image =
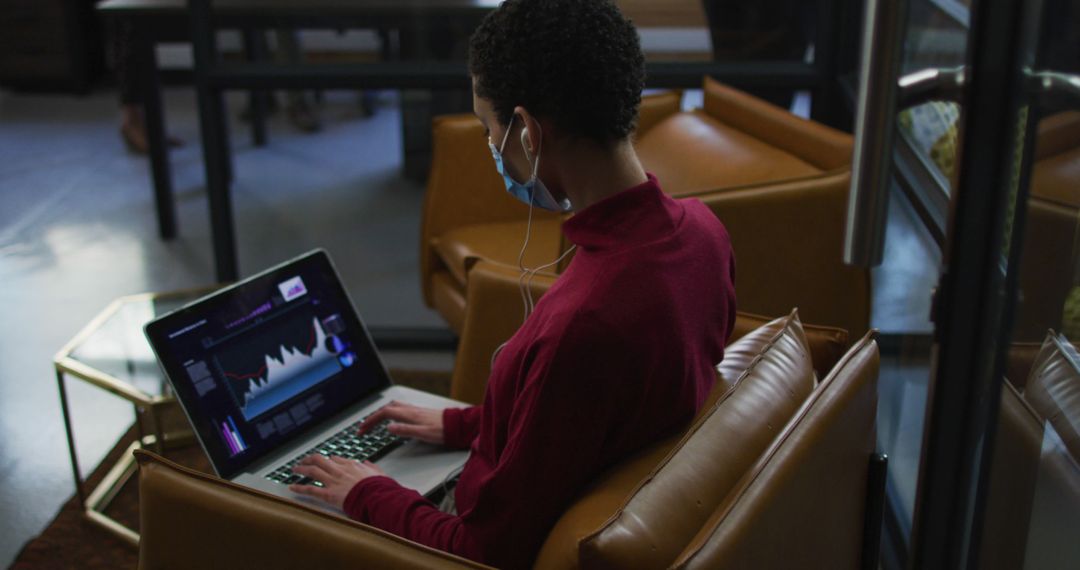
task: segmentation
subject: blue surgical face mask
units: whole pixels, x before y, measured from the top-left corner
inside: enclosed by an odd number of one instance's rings
[[[570,211],[572,207],[568,199],[556,200],[537,175],[542,147],[542,142],[538,150],[530,179],[523,184],[516,181],[507,173],[502,156],[513,124],[514,116],[512,116],[501,144],[497,149],[489,138],[488,143],[494,159],[498,173],[502,176],[507,192],[522,202],[545,210],[563,212]],[[525,146],[525,130],[522,134],[522,145]]]

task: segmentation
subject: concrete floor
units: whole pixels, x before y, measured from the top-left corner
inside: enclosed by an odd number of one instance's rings
[[[202,286],[213,281],[196,113],[190,89],[172,89],[165,94],[170,132],[188,143],[171,154],[179,211],[180,239],[166,243],[158,240],[146,160],[126,152],[117,134],[118,116],[114,93],[106,91],[86,97],[26,95],[0,91],[0,357],[0,567],[9,564],[23,543],[44,527],[73,490],[52,364],[53,354],[113,298],[130,293]],[[234,196],[241,269],[245,275],[314,247],[325,247],[333,255],[361,313],[373,325],[443,327],[439,317],[422,305],[418,285],[418,235],[423,186],[400,177],[400,116],[394,94],[380,95],[376,116],[363,119],[353,93],[330,93],[323,108],[324,130],[314,136],[294,132],[279,115],[270,121],[271,145],[254,149],[242,123],[232,126],[236,165]],[[874,325],[891,332],[928,331],[924,308],[937,268],[908,211],[893,206],[885,266],[875,271]],[[81,464],[91,469],[131,423],[131,407],[122,400],[76,381],[68,383]],[[449,367],[452,356],[427,356],[425,366]],[[398,354],[395,362],[409,364],[417,357]],[[233,117],[244,98],[230,98]]]

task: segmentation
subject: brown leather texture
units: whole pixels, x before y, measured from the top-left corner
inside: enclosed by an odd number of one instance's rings
[[[447,270],[433,271],[430,276],[430,304],[446,321],[450,329],[460,335],[463,329],[466,316],[465,292],[459,284]]]
[[[657,176],[666,193],[676,196],[754,183],[770,182],[821,174],[820,170],[797,156],[766,143],[743,131],[721,122],[702,111],[698,110],[674,115],[662,121],[645,134],[638,138],[634,146],[643,165]]]
[[[810,354],[797,316],[793,313],[730,390],[716,402],[683,438],[669,456],[633,492],[622,508],[598,530],[581,541],[579,554],[582,568],[658,568],[670,564],[764,450],[813,389],[814,379]]]
[[[1035,360],[1042,347],[1042,343],[1028,342],[1013,342],[1007,350],[1004,375],[1006,379],[1019,391],[1023,391]]]
[[[1023,246],[1019,276],[1019,291],[1016,309],[1013,339],[1019,342],[1041,342],[1046,328],[1061,322],[1065,301],[1076,280],[1072,253],[1080,243],[1078,228],[1080,224],[1080,112],[1070,111],[1049,116],[1040,121],[1027,208],[1027,220],[1024,226]],[[1022,378],[1010,378],[1023,384]]]
[[[658,123],[666,118],[680,112],[683,94],[681,90],[673,90],[644,96],[639,107],[638,119],[635,137],[646,134]]]
[[[1063,307],[1074,282],[1072,247],[1077,238],[1080,212],[1077,208],[1032,195],[1027,201],[1027,219],[1024,225],[1024,239],[1018,279],[1020,288],[1016,307],[1013,340],[1020,342],[1041,342],[1048,326],[1061,322]],[[1040,164],[1035,164],[1034,171],[1039,172]],[[1080,189],[1073,190],[1080,193]]]
[[[426,569],[435,568],[487,568],[468,560],[425,547],[369,526],[237,485],[179,466],[153,454],[136,450],[139,465],[140,521],[141,532],[139,570],[157,570],[207,568],[258,568],[268,570],[296,570],[316,568]]]
[[[818,378],[824,378],[846,352],[850,345],[848,331],[840,328],[810,324],[803,322],[802,325],[814,363],[814,368]],[[730,341],[734,341],[774,320],[776,318],[740,311],[737,314]],[[731,356],[725,350],[725,361]]]
[[[823,176],[766,185],[756,185],[697,195],[722,221],[730,234],[736,257],[736,293],[740,310],[769,315],[783,315],[793,307],[798,307],[801,318],[807,322],[846,329],[853,338],[861,337],[869,328],[870,308],[870,275],[868,270],[846,266],[842,261],[843,243],[850,172],[845,170]]]
[[[470,225],[458,227],[433,240],[433,245],[441,261],[464,290],[468,267],[477,260],[481,259],[516,267],[526,236],[527,224],[524,220]],[[534,220],[523,262],[526,268],[535,268],[555,261],[561,253],[561,220],[557,219]]]
[[[781,433],[718,508],[674,564],[675,568],[742,569],[822,568],[841,570],[859,568],[869,459],[874,448],[879,356],[875,331],[871,331],[850,350],[783,429]]]
[[[1023,396],[1036,412],[1053,427],[1072,456],[1080,463],[1080,371],[1075,360],[1075,349],[1061,340],[1051,330],[1033,366]]]
[[[704,111],[718,121],[755,137],[765,143],[802,159],[822,172],[850,166],[852,160],[853,140],[850,135],[815,122],[804,119],[763,100],[723,84],[711,78],[706,78],[704,84]]]
[[[550,533],[539,553],[535,568],[579,568],[579,541],[595,532],[622,507],[636,488],[670,453],[685,434],[678,434],[649,447],[633,457],[621,463],[604,475],[585,492],[576,501],[560,518]],[[709,413],[717,401],[727,393],[788,323],[788,317],[768,321],[752,321],[759,326],[726,347],[724,360],[717,366],[718,380],[694,422],[687,426],[687,431]]]
[[[1015,388],[1008,382],[1003,382],[993,454],[990,467],[989,488],[986,498],[983,535],[988,538],[981,541],[979,567],[985,570],[1009,570],[1023,568],[1043,434],[1042,423],[1038,415],[1021,397]]]
[[[1035,160],[1038,161],[1076,149],[1080,147],[1080,111],[1065,111],[1042,118],[1039,122],[1035,152]],[[1067,203],[1076,203],[1069,200]]]

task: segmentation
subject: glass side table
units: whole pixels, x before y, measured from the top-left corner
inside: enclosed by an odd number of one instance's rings
[[[214,287],[168,293],[150,293],[123,297],[110,304],[56,354],[54,362],[71,462],[78,499],[87,519],[137,546],[139,534],[105,514],[105,509],[137,469],[132,452],[145,446],[161,453],[167,446],[191,443],[193,435],[185,419],[169,432],[163,420],[166,416],[183,418],[175,398],[143,333],[143,325],[153,319],[182,306],[214,290]],[[78,464],[65,382],[65,377],[72,377],[89,383],[133,403],[138,437],[95,488],[87,492]]]

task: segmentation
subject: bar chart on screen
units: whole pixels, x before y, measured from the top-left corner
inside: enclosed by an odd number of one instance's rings
[[[245,451],[248,447],[238,430],[231,416],[227,416],[225,421],[220,423],[220,427],[222,431],[222,435],[230,452],[230,456],[235,456]]]

